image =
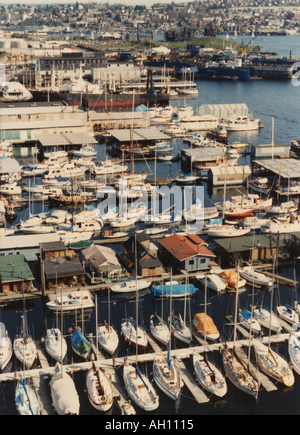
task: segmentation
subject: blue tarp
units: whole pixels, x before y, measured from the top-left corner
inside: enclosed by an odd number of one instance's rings
[[[133,110],[136,112],[147,112],[147,107],[143,104],[142,104],[138,106]]]
[[[184,284],[173,284],[172,287],[172,295],[174,296],[178,296],[180,295],[185,296],[185,293],[187,296],[195,294],[196,293],[197,289],[194,285],[191,284],[187,286]],[[169,285],[164,285],[152,286],[151,291],[153,295],[159,297],[163,296],[170,297],[171,295],[171,285],[167,284]]]
[[[244,308],[241,312],[241,315],[247,320],[249,320],[251,318],[251,314],[250,311],[249,311],[245,309]]]

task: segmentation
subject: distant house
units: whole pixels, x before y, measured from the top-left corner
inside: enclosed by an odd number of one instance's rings
[[[7,293],[13,292],[17,293],[28,292],[34,290],[33,283],[34,277],[28,264],[25,260],[24,255],[20,254],[16,255],[8,255],[0,256],[0,293]]]
[[[179,270],[197,270],[210,269],[211,263],[215,256],[207,247],[207,243],[196,235],[189,234],[185,235],[175,234],[159,240],[159,244],[161,245],[160,253],[160,257],[163,261],[165,265],[169,265]]]
[[[131,237],[124,245],[124,250],[122,256],[127,265],[127,267],[133,270],[135,269],[135,256],[137,255],[138,270],[137,274],[144,277],[159,276],[161,275],[163,270],[163,266],[160,260],[158,259],[157,254],[158,249],[151,239],[146,233],[142,232],[143,233],[137,233],[136,236],[137,249],[135,251],[135,237]]]
[[[118,276],[122,274],[122,267],[120,264],[115,252],[110,247],[100,246],[94,245],[82,251],[82,255],[84,259],[85,263],[86,270],[93,274],[104,278],[105,277],[112,278]]]
[[[81,264],[74,251],[69,251],[63,242],[51,242],[47,243],[42,243],[40,246],[41,278],[44,291],[47,287],[49,289],[57,284],[60,286],[62,285],[71,286],[84,282],[85,274]]]

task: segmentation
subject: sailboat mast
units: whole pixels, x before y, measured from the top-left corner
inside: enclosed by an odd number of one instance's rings
[[[235,310],[234,327],[234,340],[233,338],[234,347],[235,349],[235,345],[237,336],[237,319],[238,301],[238,293],[239,275],[239,261],[238,263],[237,270],[237,274],[236,291],[235,306]]]

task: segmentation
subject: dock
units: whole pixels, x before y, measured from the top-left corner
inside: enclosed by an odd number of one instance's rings
[[[194,377],[186,367],[183,361],[176,361],[176,365],[180,370],[182,375],[182,379],[184,383],[192,394],[194,398],[197,402],[199,404],[207,403],[210,400],[198,385]]]

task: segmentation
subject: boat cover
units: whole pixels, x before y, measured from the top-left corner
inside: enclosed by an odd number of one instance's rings
[[[71,336],[71,340],[73,345],[80,353],[82,355],[87,352],[88,354],[90,350],[90,344],[82,332],[77,329],[75,329]]]
[[[172,296],[177,295],[175,296],[181,295],[183,296],[188,295],[186,296],[193,295],[197,290],[197,288],[193,285],[191,284],[187,286],[184,284],[173,284],[172,287]],[[159,285],[157,286],[152,286],[151,291],[155,297],[156,296],[160,297],[163,296],[171,296],[171,285]]]
[[[6,328],[4,324],[2,323],[0,323],[0,345],[4,339],[5,341],[6,339]]]
[[[251,316],[251,314],[249,310],[243,309],[240,314],[242,315],[244,319],[249,320],[250,320]]]
[[[218,334],[219,332],[212,319],[207,315],[206,316],[206,335]],[[198,322],[197,326],[197,330],[199,333],[203,333],[205,330],[205,313],[199,313],[194,316],[194,317]]]
[[[231,287],[234,288],[237,286],[237,273],[236,271],[232,269],[228,269],[228,270],[222,272],[217,275],[219,276],[223,276]]]

